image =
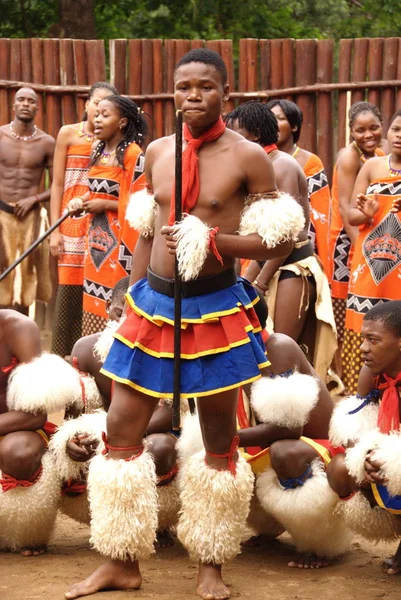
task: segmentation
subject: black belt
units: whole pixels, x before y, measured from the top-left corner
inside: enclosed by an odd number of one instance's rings
[[[6,203],[0,199],[0,210],[1,210],[9,214],[15,214],[14,209],[14,205],[9,205],[11,204]]]
[[[182,297],[188,297],[197,296],[220,291],[237,284],[237,277],[234,269],[229,269],[218,274],[200,278],[186,282],[181,282],[182,290]],[[148,266],[147,273],[148,284],[151,288],[159,293],[170,297],[174,297],[174,288],[175,284],[174,279],[166,278],[160,276],[156,274]]]
[[[305,244],[298,248],[295,247],[290,254],[286,259],[283,264],[284,265],[292,264],[314,255],[313,247],[310,241],[306,244]]]

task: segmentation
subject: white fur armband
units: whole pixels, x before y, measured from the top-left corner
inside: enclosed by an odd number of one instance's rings
[[[196,279],[201,271],[205,262],[208,253],[210,234],[210,229],[204,222],[194,215],[184,215],[182,221],[173,225],[174,230],[173,234],[177,242],[176,254],[179,267],[179,272],[184,282],[185,281]]]
[[[401,495],[401,437],[400,433],[392,433],[388,435],[382,435],[378,444],[377,447],[372,454],[372,459],[382,463],[381,472],[384,477],[387,481],[386,486],[391,496]]]
[[[378,404],[371,402],[359,409],[362,405],[365,399],[353,396],[342,399],[335,407],[331,419],[329,433],[329,439],[334,446],[348,445],[351,442],[355,442],[368,432],[376,429],[378,413]]]
[[[139,231],[139,232],[144,238],[153,237],[157,205],[153,194],[149,194],[146,189],[143,189],[131,195],[126,212],[125,218],[131,227]]]
[[[75,369],[59,356],[45,353],[29,362],[18,365],[10,375],[7,392],[7,406],[9,410],[17,410],[35,414],[40,412],[47,413],[53,413],[63,410],[68,406],[78,402],[82,395],[81,385]]]
[[[299,427],[306,424],[310,413],[317,403],[319,394],[319,383],[315,377],[296,372],[288,377],[277,377],[271,378],[263,377],[252,384],[251,393],[251,404],[260,421],[288,428]]]
[[[98,358],[103,364],[110,350],[112,344],[114,340],[114,334],[123,322],[127,316],[123,315],[119,321],[111,320],[107,321],[105,329],[101,333],[94,345],[93,350],[94,356]]]
[[[346,450],[346,454],[345,463],[349,473],[353,477],[354,477],[359,484],[363,482],[365,478],[365,472],[364,465],[367,454],[376,448],[380,442],[380,438],[384,436],[377,430],[366,433],[362,436],[358,443],[354,446]]]
[[[93,441],[101,442],[102,432],[106,430],[106,412],[102,411],[98,411],[92,414],[83,415],[76,419],[68,419],[63,422],[52,437],[49,444],[49,450],[54,457],[56,464],[58,475],[62,482],[71,479],[79,479],[87,470],[88,464],[84,462],[74,462],[68,455],[66,451],[66,446],[67,442],[82,434],[86,434]]]
[[[303,210],[299,203],[289,194],[281,192],[277,198],[261,198],[249,203],[244,209],[242,213],[239,232],[242,236],[256,233],[261,237],[266,247],[270,249],[283,242],[296,240],[300,232],[305,227],[305,218]]]

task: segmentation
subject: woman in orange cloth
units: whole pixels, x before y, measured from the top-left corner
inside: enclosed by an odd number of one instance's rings
[[[358,377],[363,361],[369,366],[369,355],[362,356],[360,350],[362,341],[360,333],[364,315],[377,304],[392,300],[401,300],[401,220],[399,212],[401,208],[401,109],[392,118],[388,134],[390,155],[371,159],[362,168],[356,180],[351,207],[348,213],[348,221],[351,226],[359,229],[355,244],[355,249],[352,261],[346,315],[346,324],[343,354],[343,380],[352,394],[356,391]]]
[[[329,252],[328,247],[330,215],[330,190],[322,161],[317,155],[299,147],[298,142],[300,136],[303,120],[303,114],[299,107],[292,101],[278,99],[267,102],[267,106],[275,114],[279,127],[279,137],[277,145],[280,150],[293,156],[302,168],[307,179],[310,205],[310,218],[309,237],[314,247],[314,251],[319,257],[326,275],[330,282],[329,265]]]
[[[355,181],[364,163],[371,157],[385,155],[380,147],[382,140],[382,118],[380,112],[376,106],[367,102],[359,102],[352,105],[349,111],[349,126],[352,142],[340,151],[334,170],[332,188],[332,206],[329,243],[331,270],[331,285],[333,305],[336,321],[339,348],[338,355],[340,355],[344,338],[344,331],[346,303],[350,273],[349,269],[352,257],[351,248],[355,243],[359,230],[348,223],[348,212]],[[337,370],[341,377],[341,368],[338,363]]]
[[[88,215],[81,214],[67,219],[50,235],[50,253],[58,258],[58,284],[53,329],[52,352],[63,357],[69,355],[75,343],[81,336],[82,325],[83,269],[85,238],[88,226]],[[58,134],[54,158],[54,174],[51,191],[50,211],[52,225],[61,215],[72,198],[84,195],[88,188],[87,176],[91,151],[94,138],[94,116],[98,103],[107,96],[118,93],[116,89],[107,82],[97,82],[90,89],[85,107],[85,116],[82,122],[63,126]]]
[[[88,176],[89,192],[83,202],[83,209],[90,213],[88,233],[86,237],[84,267],[84,286],[82,335],[89,335],[103,330],[107,320],[106,302],[110,299],[113,287],[121,272],[117,269],[120,253],[121,225],[134,176],[135,168],[142,152],[141,148],[146,132],[146,123],[136,104],[132,101],[124,97],[113,95],[101,101],[98,105],[94,122],[94,133],[100,141],[92,152]],[[129,246],[132,253],[135,238],[138,234],[133,231]]]

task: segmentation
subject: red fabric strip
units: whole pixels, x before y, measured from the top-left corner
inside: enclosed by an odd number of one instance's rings
[[[13,356],[11,363],[7,366],[1,368],[1,371],[5,374],[7,374],[11,372],[19,363],[18,359],[14,357]]]
[[[163,475],[157,477],[157,485],[158,485],[163,482],[167,481],[169,482],[173,480],[178,472],[179,469],[178,464],[175,464],[171,470],[167,473]]]
[[[223,260],[217,248],[215,240],[217,234],[219,230],[219,227],[215,227],[209,230],[209,247],[212,252],[218,261],[223,265]]]
[[[39,479],[42,473],[43,467],[41,465],[37,472],[32,476],[30,480],[19,480],[9,475],[5,474],[0,479],[0,486],[2,487],[3,493],[9,491],[18,487],[28,488],[34,485]]]
[[[399,395],[397,386],[401,381],[401,372],[393,379],[385,374],[383,374],[386,382],[378,385],[378,389],[383,389],[385,390],[380,404],[378,418],[378,426],[381,432],[387,434],[391,431],[398,430],[400,426],[399,401]]]
[[[195,206],[199,197],[200,185],[198,158],[197,152],[204,143],[216,141],[225,132],[226,126],[221,116],[215,124],[198,138],[193,137],[187,124],[184,124],[183,134],[187,145],[182,155],[182,213],[189,213]],[[173,225],[176,220],[175,215],[175,185],[174,183],[171,198],[171,207],[168,225]]]
[[[109,450],[114,451],[132,451],[138,453],[128,459],[126,459],[127,461],[132,460],[136,458],[142,454],[144,450],[143,444],[137,446],[133,446],[123,447],[112,446],[108,444],[108,438],[106,433],[102,431],[102,439],[105,445],[105,449],[102,451],[103,456],[107,454]]]
[[[218,458],[227,458],[228,460],[227,465],[228,469],[233,476],[237,475],[236,474],[236,463],[233,458],[237,451],[239,443],[239,436],[235,436],[232,441],[229,452],[220,454],[210,452],[206,450],[206,454],[211,457]]]
[[[267,154],[269,154],[275,150],[278,150],[278,146],[275,144],[271,144],[263,147],[263,148]]]

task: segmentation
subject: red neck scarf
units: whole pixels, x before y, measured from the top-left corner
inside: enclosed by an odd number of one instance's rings
[[[1,368],[1,371],[5,374],[7,374],[11,372],[15,367],[19,365],[19,360],[15,357],[13,357],[11,363],[7,366]]]
[[[182,184],[182,213],[189,213],[195,206],[199,197],[200,189],[198,158],[197,152],[203,143],[215,141],[225,132],[226,126],[221,117],[219,117],[218,121],[208,130],[198,138],[193,137],[186,123],[184,125],[184,138],[187,144],[182,156],[182,173],[183,177]],[[173,225],[175,221],[175,185],[174,183],[171,200],[171,207],[169,221],[169,225]]]
[[[385,389],[380,405],[378,417],[378,426],[381,432],[387,434],[391,431],[398,430],[400,426],[399,392],[398,394],[397,384],[401,384],[401,372],[393,379],[385,374],[383,374],[386,381],[385,383],[379,384],[378,389]]]
[[[275,144],[271,144],[263,147],[263,148],[267,154],[269,154],[274,151],[277,150],[278,150],[278,146]]]

